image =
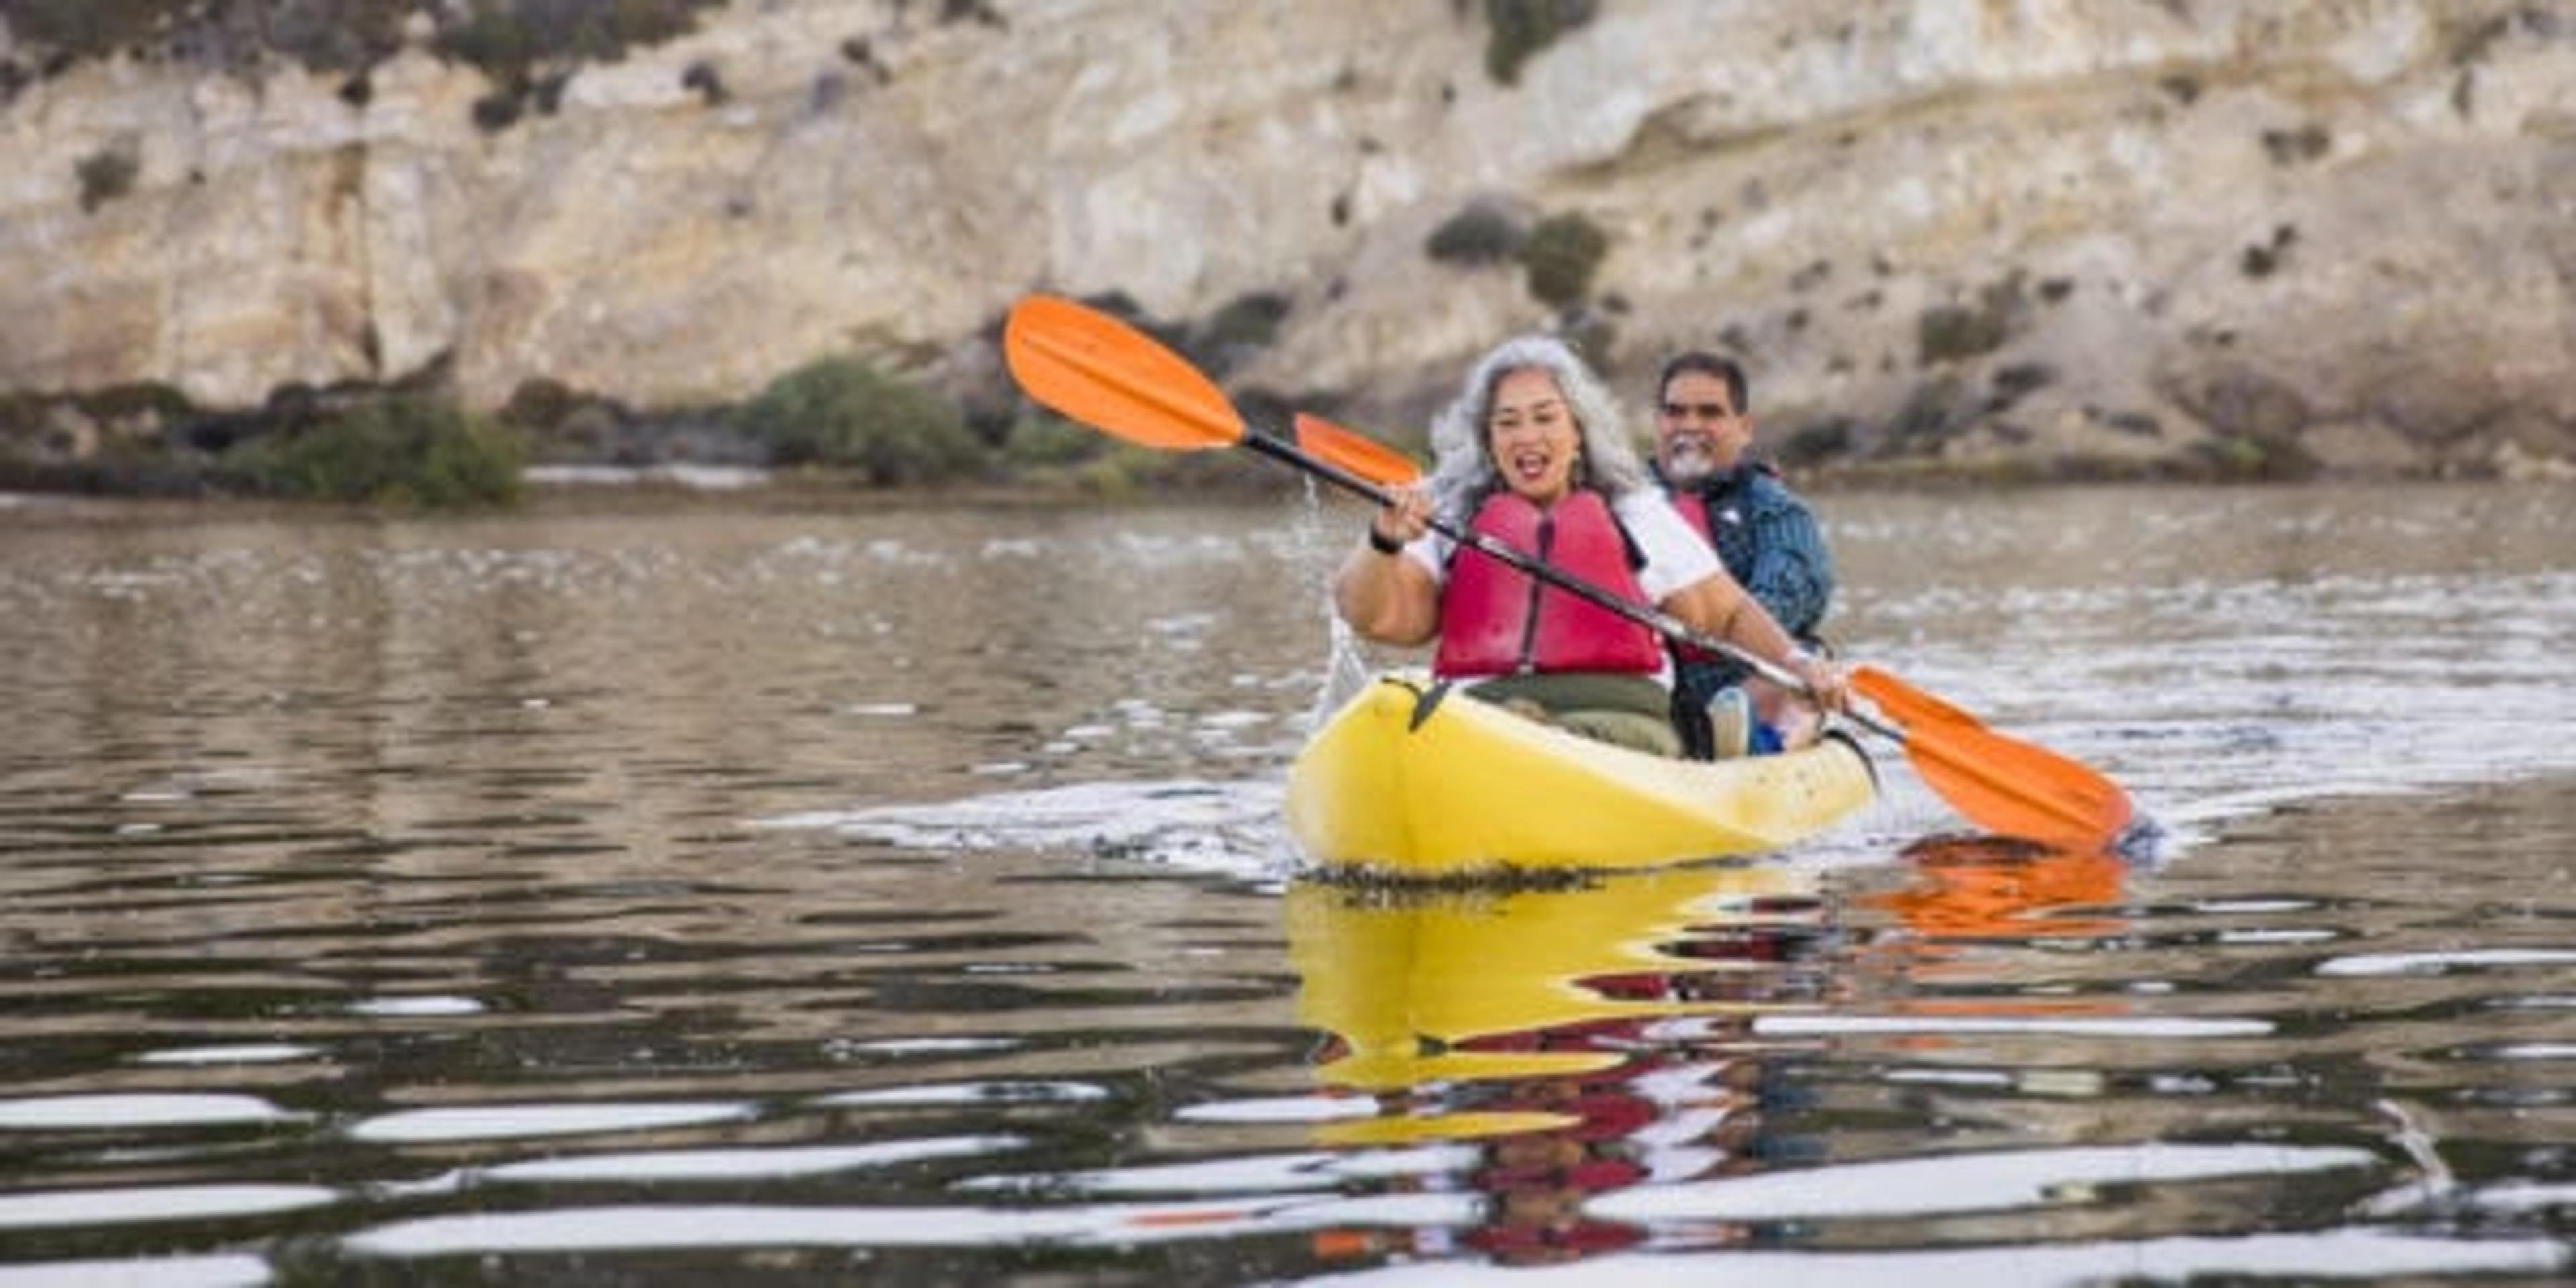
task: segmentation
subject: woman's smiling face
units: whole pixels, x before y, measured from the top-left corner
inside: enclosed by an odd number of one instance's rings
[[[1485,416],[1486,447],[1498,472],[1515,494],[1545,507],[1571,492],[1580,455],[1581,431],[1551,372],[1538,368],[1522,368],[1505,373],[1497,382]]]

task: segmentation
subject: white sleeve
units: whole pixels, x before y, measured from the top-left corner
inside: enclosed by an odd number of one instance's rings
[[[1639,588],[1650,602],[1658,605],[1675,593],[1723,571],[1717,555],[1662,494],[1651,488],[1640,488],[1627,493],[1616,501],[1617,513],[1641,549],[1645,563],[1638,571]]]
[[[1434,532],[1407,543],[1402,553],[1431,576],[1435,586],[1445,585],[1446,573],[1455,544],[1441,534]]]

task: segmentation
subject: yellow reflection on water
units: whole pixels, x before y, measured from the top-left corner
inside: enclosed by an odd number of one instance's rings
[[[1723,970],[1725,966],[1675,957],[1665,948],[1717,924],[1743,920],[1755,900],[1807,894],[1806,878],[1780,865],[1749,864],[1675,869],[1617,877],[1587,888],[1482,894],[1386,892],[1315,883],[1291,887],[1286,912],[1292,963],[1302,980],[1297,1009],[1301,1022],[1336,1036],[1339,1051],[1315,1071],[1327,1085],[1374,1092],[1436,1081],[1515,1078],[1598,1071],[1621,1062],[1621,1054],[1586,1041],[1554,1042],[1550,1036],[1596,1021],[1648,1018],[1709,1009],[1710,1002],[1686,1000],[1670,976]]]

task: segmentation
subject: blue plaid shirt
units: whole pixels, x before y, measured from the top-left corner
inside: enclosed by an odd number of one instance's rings
[[[1828,607],[1834,582],[1831,558],[1820,527],[1808,507],[1766,466],[1747,464],[1686,489],[1671,490],[1678,507],[1705,506],[1711,540],[1724,566],[1791,635],[1813,645]],[[1743,679],[1743,668],[1722,659],[1714,661],[1687,661],[1681,666],[1680,688],[1698,699]]]

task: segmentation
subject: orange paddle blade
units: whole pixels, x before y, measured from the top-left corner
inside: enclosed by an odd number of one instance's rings
[[[1014,378],[1031,398],[1067,417],[1127,441],[1165,450],[1196,450],[1235,445],[1246,433],[1241,417],[1223,392],[1185,359],[1134,328],[1092,308],[1059,297],[1031,295],[1012,306],[1002,336],[1005,361]]]
[[[1994,732],[1960,709],[1875,668],[1862,665],[1850,673],[1851,686],[1904,728],[1903,749],[1925,782],[1968,819],[1991,832],[2038,841],[2058,848],[2097,850],[2111,845],[2129,825],[2133,806],[2124,792],[2101,773],[2062,755]]]
[[[1309,413],[1297,412],[1293,419],[1295,442],[1307,455],[1335,465],[1362,479],[1383,486],[1405,486],[1421,478],[1421,469],[1411,458],[1364,435]]]

